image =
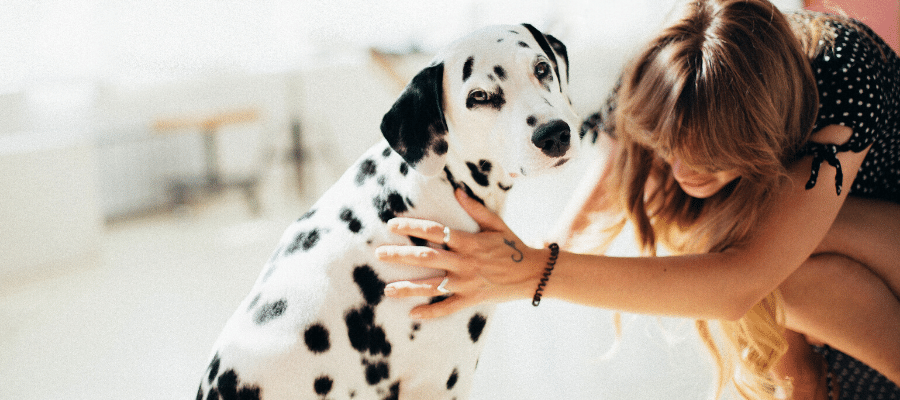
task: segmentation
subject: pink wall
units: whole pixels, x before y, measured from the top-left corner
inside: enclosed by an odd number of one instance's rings
[[[869,26],[891,46],[895,52],[900,52],[900,0],[805,0],[806,8],[810,10],[838,13],[842,13],[861,21]]]

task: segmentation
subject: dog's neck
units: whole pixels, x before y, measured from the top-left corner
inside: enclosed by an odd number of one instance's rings
[[[473,159],[469,160],[450,156],[444,169],[444,176],[454,188],[461,188],[472,198],[484,204],[487,208],[496,213],[502,213],[508,192],[512,187],[512,180],[506,172],[500,166],[485,159]]]

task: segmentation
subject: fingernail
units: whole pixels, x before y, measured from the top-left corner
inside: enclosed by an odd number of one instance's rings
[[[387,296],[391,297],[396,296],[398,291],[397,290],[396,288],[388,286],[389,287],[385,287],[384,291],[384,295]]]

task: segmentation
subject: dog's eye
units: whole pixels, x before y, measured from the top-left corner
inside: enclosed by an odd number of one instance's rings
[[[536,64],[534,68],[534,72],[536,77],[540,80],[544,79],[549,75],[550,71],[550,65],[543,61]]]
[[[489,96],[485,91],[481,90],[474,90],[469,94],[468,101],[472,103],[487,103],[489,100]]]

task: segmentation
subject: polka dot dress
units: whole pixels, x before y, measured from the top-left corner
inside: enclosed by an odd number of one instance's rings
[[[811,65],[817,81],[820,103],[814,132],[829,125],[842,125],[852,128],[853,134],[849,141],[841,145],[808,143],[800,154],[813,156],[811,175],[806,188],[815,187],[821,163],[826,162],[837,170],[836,193],[841,194],[843,174],[835,154],[848,151],[859,152],[872,145],[853,183],[850,194],[859,196],[883,199],[900,203],[900,59],[877,35],[864,25],[857,22],[855,26],[831,20],[826,23],[826,29],[831,29],[835,34],[834,42],[812,61]]]
[[[835,188],[839,195],[842,190],[842,171],[836,153],[848,151],[859,152],[872,145],[850,189],[850,195],[882,199],[900,203],[900,59],[876,34],[863,24],[855,22],[856,26],[828,20],[826,27],[835,33],[834,43],[810,63],[817,81],[820,103],[814,132],[829,125],[843,125],[853,129],[852,137],[842,145],[808,143],[800,152],[813,157],[811,175],[806,188],[815,187],[821,163],[827,163],[837,170]],[[825,346],[814,349],[825,358],[828,369],[829,399],[900,399],[900,387],[863,363],[831,347]]]

